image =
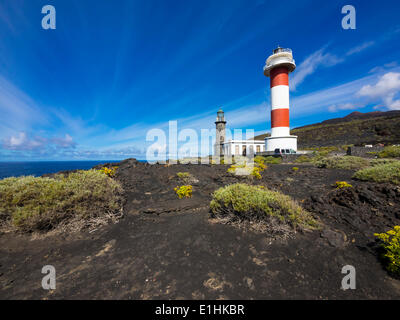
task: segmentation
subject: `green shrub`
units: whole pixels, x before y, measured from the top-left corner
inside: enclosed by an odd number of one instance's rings
[[[263,157],[264,159],[264,163],[271,164],[280,164],[282,162],[282,158],[280,157],[266,156],[268,157]]]
[[[387,146],[382,151],[378,153],[378,158],[400,158],[400,146]]]
[[[297,158],[295,160],[296,163],[304,163],[311,162],[312,160],[311,158],[305,155],[302,155]]]
[[[292,171],[296,172],[297,171],[300,169],[297,167],[292,167]]]
[[[75,217],[86,219],[97,217],[107,214],[120,212],[122,208],[122,188],[119,183],[98,170],[72,172],[66,176],[62,175],[56,175],[52,178],[46,178],[29,176],[17,178],[13,177],[0,180],[0,212],[6,213],[6,217],[10,219],[14,226],[23,231],[29,232],[37,230],[48,230],[54,228],[63,220]]]
[[[311,214],[302,208],[293,200],[290,197],[279,192],[269,190],[264,187],[255,186],[239,183],[226,186],[217,190],[213,194],[213,198],[210,204],[210,209],[213,216],[232,221],[243,221],[264,222],[270,225],[274,230],[276,226],[288,225],[294,228],[313,228],[317,226],[316,221],[312,218]]]
[[[379,165],[399,162],[399,160],[387,158],[383,158],[381,159],[372,159],[370,162],[370,166],[374,166]]]
[[[317,167],[324,168],[347,169],[351,170],[363,168],[368,166],[370,162],[366,159],[360,157],[350,156],[344,156],[342,157],[334,157],[324,158],[319,160],[315,163]]]
[[[179,187],[174,188],[174,190],[180,199],[184,198],[191,198],[192,196],[192,186],[190,185],[184,185]]]
[[[400,183],[400,161],[399,161],[389,163],[376,165],[368,168],[362,169],[356,172],[353,177],[360,180],[366,181],[383,182],[387,182],[399,185]]]
[[[339,147],[335,146],[328,146],[324,147],[319,147],[305,148],[305,150],[309,150],[313,151],[314,154],[320,156],[320,157],[324,157],[331,153],[331,152],[338,151],[339,151]]]
[[[383,256],[386,261],[386,266],[387,270],[395,274],[400,275],[400,226],[394,226],[393,229],[381,234],[376,233],[373,235],[382,241],[382,246],[385,251]]]

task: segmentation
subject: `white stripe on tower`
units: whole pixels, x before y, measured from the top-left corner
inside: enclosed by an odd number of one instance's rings
[[[278,85],[271,88],[271,104],[272,110],[283,108],[289,108],[289,86],[285,85]]]

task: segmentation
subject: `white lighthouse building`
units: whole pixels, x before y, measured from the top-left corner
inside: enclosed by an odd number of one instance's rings
[[[264,67],[264,75],[270,78],[271,98],[271,136],[266,138],[265,139],[265,150],[269,152],[277,150],[286,150],[297,151],[297,136],[290,135],[289,120],[289,73],[294,71],[296,67],[293,57],[291,49],[278,48],[273,50],[273,54],[269,56]]]

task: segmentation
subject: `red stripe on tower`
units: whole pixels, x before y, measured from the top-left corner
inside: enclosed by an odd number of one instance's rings
[[[289,109],[287,108],[283,108],[281,109],[276,109],[271,111],[271,126],[272,128],[279,127],[289,127]]]
[[[278,67],[271,70],[270,75],[270,88],[280,85],[289,85],[289,82],[288,69],[283,67]]]

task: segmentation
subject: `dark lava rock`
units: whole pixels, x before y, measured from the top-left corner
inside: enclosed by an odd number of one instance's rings
[[[346,236],[346,235],[340,232],[338,232],[326,229],[321,232],[321,238],[325,238],[332,247],[336,247],[340,248],[345,246],[347,237]]]
[[[309,210],[318,213],[323,221],[329,224],[349,235],[362,235],[367,240],[371,242],[374,238],[373,234],[387,231],[395,225],[399,225],[400,207],[400,187],[388,184],[363,183],[350,188],[335,189],[328,193],[321,196],[313,196],[304,202],[304,206]]]

